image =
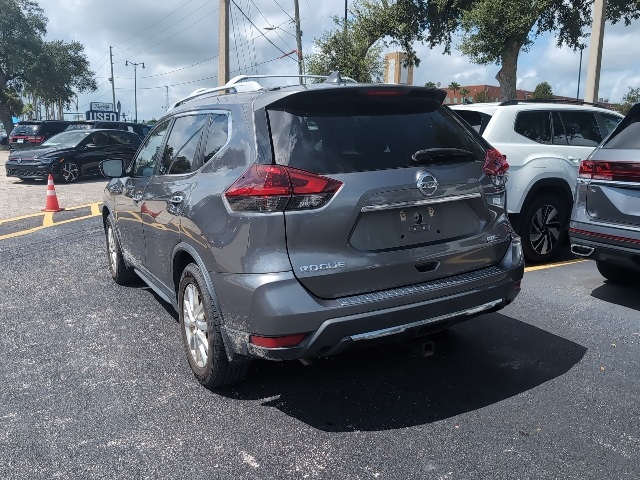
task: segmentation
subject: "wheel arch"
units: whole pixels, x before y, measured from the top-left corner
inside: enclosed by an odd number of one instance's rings
[[[178,301],[178,289],[182,273],[188,264],[194,263],[198,266],[205,280],[206,286],[217,312],[219,320],[221,324],[221,333],[227,355],[230,361],[238,359],[238,357],[224,325],[224,315],[221,310],[219,302],[208,271],[204,262],[195,249],[190,245],[181,241],[174,248],[172,253],[171,274],[174,286],[176,305]]]
[[[543,178],[536,181],[529,189],[519,209],[520,213],[524,213],[528,206],[536,197],[547,194],[552,195],[561,195],[568,203],[568,210],[571,211],[571,207],[573,203],[573,196],[572,191],[568,183],[564,179],[558,178]]]

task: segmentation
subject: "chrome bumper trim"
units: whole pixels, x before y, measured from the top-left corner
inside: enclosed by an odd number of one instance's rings
[[[361,208],[361,212],[365,212],[378,211],[399,208],[412,207],[432,204],[436,204],[457,201],[472,199],[481,197],[481,193],[477,192],[473,193],[435,198],[431,198],[412,201],[372,205],[366,205]]]

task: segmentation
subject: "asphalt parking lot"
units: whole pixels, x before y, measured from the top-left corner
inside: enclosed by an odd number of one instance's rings
[[[392,345],[325,359],[308,367],[296,362],[255,362],[246,381],[214,393],[200,387],[190,372],[181,344],[176,314],[143,284],[127,288],[114,285],[108,273],[101,222],[95,214],[101,195],[88,192],[102,185],[95,181],[68,186],[80,197],[75,204],[58,194],[64,207],[83,206],[49,217],[36,212],[44,201],[44,185],[33,185],[43,197],[16,216],[34,215],[0,225],[1,277],[0,320],[0,478],[133,478],[522,479],[640,479],[640,300],[635,289],[605,284],[592,262],[569,262],[528,268],[518,300],[498,313],[482,316],[435,337],[435,355],[424,359]],[[0,193],[7,200],[3,183]]]

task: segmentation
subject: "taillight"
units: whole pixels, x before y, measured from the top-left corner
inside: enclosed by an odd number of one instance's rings
[[[304,210],[320,208],[329,201],[341,186],[342,182],[308,172],[289,167],[278,165],[270,165],[254,164],[239,177],[224,194],[232,210],[237,211],[251,211],[270,212],[290,210]]]
[[[596,180],[607,180],[625,182],[636,182],[640,181],[640,162],[612,162],[604,161],[584,160],[580,162],[578,176],[581,178]]]
[[[44,136],[36,136],[32,137],[27,137],[27,141],[33,143],[40,143],[44,142],[45,138]]]
[[[507,173],[509,166],[505,155],[502,155],[497,149],[487,149],[485,160],[483,167],[483,171],[490,179],[495,188],[502,191],[505,187],[507,179]]]

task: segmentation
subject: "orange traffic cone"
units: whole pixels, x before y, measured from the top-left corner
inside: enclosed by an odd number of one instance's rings
[[[64,210],[64,208],[60,208],[55,190],[52,174],[49,174],[47,188],[46,205],[44,209],[41,210],[44,212],[59,212]]]

